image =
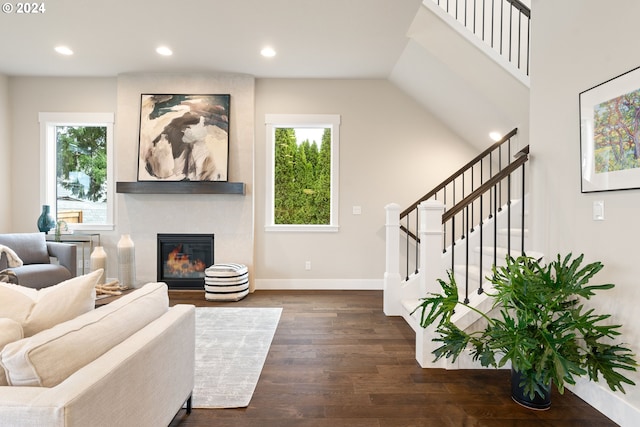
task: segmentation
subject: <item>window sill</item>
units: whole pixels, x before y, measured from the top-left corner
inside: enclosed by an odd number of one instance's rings
[[[265,225],[265,232],[339,232],[339,226],[335,225],[294,225],[292,224],[286,225]]]

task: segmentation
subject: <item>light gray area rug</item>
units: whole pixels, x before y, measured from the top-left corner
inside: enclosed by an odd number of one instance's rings
[[[193,408],[235,408],[248,406],[257,383],[283,308],[212,307],[197,307],[196,314],[195,383],[193,394]]]

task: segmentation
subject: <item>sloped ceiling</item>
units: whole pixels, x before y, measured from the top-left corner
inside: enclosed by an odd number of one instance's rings
[[[388,79],[409,94],[464,139],[481,149],[485,148],[492,142],[487,136],[493,130],[504,135],[517,126],[523,146],[528,143],[529,112],[529,95],[528,78],[518,74],[506,61],[498,59],[491,49],[467,36],[464,30],[459,32],[448,22],[446,14],[436,7],[421,7],[408,31],[409,41]]]
[[[247,74],[260,78],[329,78],[350,79],[387,78],[446,124],[461,137],[480,148],[488,145],[487,132],[495,130],[505,133],[517,126],[528,133],[528,88],[517,82],[446,24],[433,10],[433,2],[418,0],[185,0],[130,1],[122,0],[99,2],[80,0],[57,0],[43,3],[44,9],[38,13],[20,14],[12,2],[0,17],[0,73],[11,76],[115,76],[123,73],[202,72],[221,72]],[[175,53],[170,57],[162,57],[154,51],[160,45],[169,46]],[[264,46],[272,46],[278,52],[274,58],[264,58],[259,53]],[[62,56],[54,51],[54,46],[65,45],[75,52],[70,56]]]
[[[42,3],[46,8],[38,13],[20,14],[12,1],[0,17],[0,73],[8,75],[45,76],[111,76],[132,72],[227,72],[274,78],[387,78],[407,42],[406,31],[420,6],[422,0],[158,0],[150,1],[112,0],[103,2],[80,0],[56,0]],[[173,57],[161,57],[154,51],[158,45],[166,45],[174,51]],[[278,52],[274,58],[262,58],[258,52],[268,44]],[[76,53],[65,58],[52,50],[59,45],[66,45]]]

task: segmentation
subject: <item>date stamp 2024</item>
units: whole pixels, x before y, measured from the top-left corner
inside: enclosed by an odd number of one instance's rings
[[[19,2],[15,3],[7,2],[3,2],[1,8],[2,12],[5,14],[44,14],[46,11],[45,2]]]

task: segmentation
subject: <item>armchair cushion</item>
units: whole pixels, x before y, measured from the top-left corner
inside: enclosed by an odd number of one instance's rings
[[[69,279],[73,277],[67,269],[55,264],[30,264],[19,267],[2,270],[3,280],[11,283],[15,283],[29,288],[38,289],[57,284]],[[11,281],[11,276],[15,277],[15,282]]]
[[[0,244],[4,245],[10,248],[15,252],[25,265],[30,264],[49,264],[50,260],[44,233],[14,233],[12,234],[0,234]]]

